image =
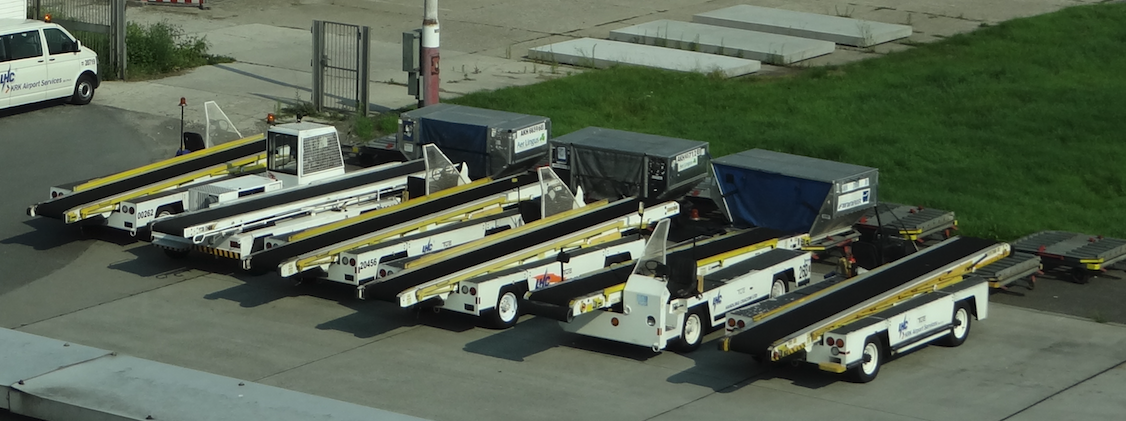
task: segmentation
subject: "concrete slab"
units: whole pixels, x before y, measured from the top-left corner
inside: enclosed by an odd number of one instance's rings
[[[109,354],[107,351],[7,329],[0,329],[0,364],[0,409],[11,409],[9,398],[13,386],[18,386],[18,382],[43,375],[71,365],[91,360]]]
[[[1059,394],[1053,396],[1008,419],[1015,421],[1052,420],[1072,419],[1077,420],[1103,420],[1116,419],[1126,414],[1126,401],[1121,392],[1121,386],[1126,383],[1126,363],[1117,366]]]
[[[672,70],[705,73],[720,72],[726,77],[733,77],[756,72],[761,68],[761,63],[757,61],[723,56],[608,40],[599,40],[591,38],[583,38],[529,49],[529,58],[548,62],[568,64],[583,67],[605,68],[620,64]]]
[[[694,15],[693,22],[816,39],[834,42],[840,44],[861,47],[868,47],[910,36],[912,32],[911,26],[854,19],[842,17],[747,5],[739,5]]]
[[[48,373],[13,386],[12,412],[49,421],[74,420],[208,420],[231,419],[306,420],[313,419],[403,421],[422,421],[418,418],[227,377],[126,356],[105,356]]]
[[[755,60],[765,63],[784,65],[834,52],[836,46],[833,42],[703,24],[670,20],[658,20],[650,22],[610,31],[609,39],[613,40],[651,45],[730,56]]]

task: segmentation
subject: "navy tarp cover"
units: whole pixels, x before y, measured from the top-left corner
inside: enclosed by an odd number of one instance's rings
[[[417,126],[422,128],[419,132],[419,144],[433,143],[455,164],[462,162],[468,163],[469,169],[470,179],[480,179],[491,173],[489,165],[487,146],[488,132],[488,127],[481,125],[472,125],[427,118],[423,117]]]
[[[773,173],[740,168],[713,163],[719,187],[734,224],[738,226],[756,226],[791,232],[808,232],[818,216],[823,205],[829,194],[833,184],[825,182],[796,178]]]
[[[574,148],[571,152],[575,155],[572,159],[575,164],[574,171],[577,186],[581,186],[589,197],[598,198],[638,197],[642,194],[642,184],[645,176],[644,169],[645,156],[627,152],[621,152],[612,150],[585,148]]]

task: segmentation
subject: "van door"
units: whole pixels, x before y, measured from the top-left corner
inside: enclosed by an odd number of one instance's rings
[[[13,77],[8,66],[10,59],[5,43],[2,37],[0,37],[0,110],[8,107],[10,103],[9,98],[8,87],[9,79]]]
[[[43,81],[46,77],[46,59],[39,29],[27,31],[14,33],[0,36],[0,42],[4,42],[10,60],[3,63],[7,76],[3,94],[8,95],[10,107],[42,101],[44,97],[44,90]]]
[[[47,74],[44,79],[45,91],[45,99],[68,97],[73,95],[76,78],[82,67],[82,60],[79,56],[76,41],[63,31],[57,28],[43,28],[43,34],[48,49]]]

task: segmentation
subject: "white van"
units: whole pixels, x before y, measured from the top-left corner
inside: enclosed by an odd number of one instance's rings
[[[93,50],[81,46],[80,42],[61,26],[48,22],[24,19],[0,19],[0,109],[67,97],[74,104],[88,104],[92,99],[99,84],[97,55]]]

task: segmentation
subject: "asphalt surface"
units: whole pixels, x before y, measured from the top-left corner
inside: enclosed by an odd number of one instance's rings
[[[174,150],[180,123],[175,122],[176,132],[163,145],[157,142],[161,126],[172,124],[167,119],[127,112],[97,105],[79,107],[57,103],[50,103],[35,106],[6,110],[0,116],[0,131],[3,135],[3,151],[0,155],[0,191],[6,192],[0,204],[0,224],[0,266],[5,268],[4,276],[0,278],[0,295],[9,292],[63,267],[84,252],[94,242],[78,226],[64,226],[56,220],[34,219],[26,216],[26,206],[49,198],[48,188],[55,185],[97,177],[149,163]]]
[[[230,262],[199,256],[173,261],[151,246],[105,230],[91,230],[86,239],[76,227],[63,227],[59,221],[31,219],[23,215],[23,207],[40,197],[50,184],[106,174],[105,165],[134,166],[167,156],[175,148],[160,133],[177,133],[178,123],[106,108],[65,106],[40,109],[0,118],[0,129],[23,136],[36,136],[35,128],[53,123],[76,139],[90,138],[99,150],[71,151],[61,136],[41,136],[40,147],[22,146],[25,159],[16,160],[5,154],[3,189],[17,199],[4,204],[12,213],[3,222],[3,266],[20,277],[5,277],[0,298],[0,326],[200,370],[436,420],[600,418],[628,420],[836,418],[886,420],[1003,420],[1107,419],[1126,412],[1126,400],[1114,392],[1126,384],[1126,333],[1120,325],[1002,305],[991,306],[989,318],[974,323],[970,341],[958,348],[927,347],[888,362],[875,382],[858,386],[817,370],[758,365],[748,355],[721,352],[715,347],[719,332],[710,334],[702,349],[690,354],[652,353],[649,349],[566,333],[554,321],[525,316],[515,328],[502,331],[479,328],[471,316],[408,312],[390,303],[357,301],[349,288],[330,285],[295,285],[273,276],[245,277]],[[1046,279],[1029,296],[1003,299],[1034,298],[1051,289]],[[1105,285],[1098,279],[1085,287],[1095,294]],[[1072,310],[1087,304],[1068,298]]]

